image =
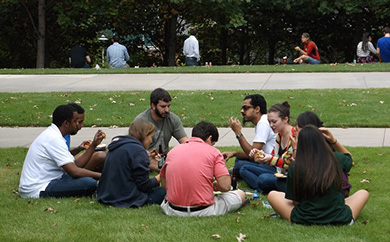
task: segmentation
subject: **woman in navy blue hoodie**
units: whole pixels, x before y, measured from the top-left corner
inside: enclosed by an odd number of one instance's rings
[[[160,204],[164,198],[166,193],[164,189],[159,186],[160,182],[160,175],[151,178],[149,177],[150,171],[149,167],[150,159],[146,149],[151,144],[154,131],[154,125],[147,121],[136,121],[131,124],[129,130],[129,135],[119,136],[114,137],[108,147],[108,151],[103,171],[98,185],[97,196],[99,202],[116,207],[137,208],[149,204]]]

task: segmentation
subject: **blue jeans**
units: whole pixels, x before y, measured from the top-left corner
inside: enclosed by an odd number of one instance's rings
[[[236,157],[234,166],[233,168],[235,172],[236,175],[237,173],[238,178],[242,178],[240,171],[241,167],[245,165],[249,165],[263,168],[268,169],[271,171],[273,171],[275,174],[275,168],[272,166],[270,166],[255,162],[248,160],[242,160],[237,158]]]
[[[276,167],[263,164],[259,164],[258,166],[250,165],[246,165],[242,166],[240,170],[240,174],[243,180],[253,189],[260,191],[264,193],[267,193],[272,190],[276,190],[277,179],[278,178],[273,175],[276,171]]]
[[[306,62],[310,64],[320,64],[320,60],[313,59],[312,57],[308,56]]]
[[[51,181],[44,191],[40,191],[40,197],[53,197],[57,198],[62,197],[70,197],[87,196],[91,196],[96,192],[97,188],[97,181],[91,177],[73,178],[66,173],[59,179]]]
[[[161,187],[154,187],[151,192],[148,193],[148,198],[145,204],[144,205],[156,204],[160,205],[164,199],[166,194],[166,191]]]
[[[186,66],[199,66],[199,63],[198,63],[196,58],[190,57],[186,57]]]

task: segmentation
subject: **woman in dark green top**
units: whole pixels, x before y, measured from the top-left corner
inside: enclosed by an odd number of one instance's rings
[[[274,210],[289,222],[310,225],[315,224],[326,225],[330,224],[334,225],[349,224],[353,219],[355,220],[367,201],[369,196],[367,190],[360,190],[351,196],[345,199],[342,190],[342,163],[348,162],[348,151],[340,144],[336,140],[328,129],[324,128],[318,128],[312,125],[307,125],[299,133],[297,145],[296,159],[289,168],[288,176],[287,180],[286,193],[273,191],[269,193],[268,199]],[[334,154],[326,143],[326,138],[332,145],[336,145],[335,150],[342,152]]]

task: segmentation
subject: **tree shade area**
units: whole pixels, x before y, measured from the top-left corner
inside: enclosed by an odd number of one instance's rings
[[[169,66],[182,65],[185,59],[182,53],[183,42],[188,36],[187,29],[191,26],[197,26],[201,58],[200,63],[211,62],[215,65],[246,64],[244,65],[281,63],[283,56],[289,57],[286,61],[290,62],[300,54],[294,50],[295,46],[302,46],[300,39],[302,33],[307,32],[318,47],[322,63],[352,62],[356,54],[356,47],[364,32],[371,32],[373,37],[372,43],[376,45],[377,39],[383,36],[382,28],[389,25],[390,13],[387,0],[366,1],[356,0],[343,1],[333,0],[329,1],[319,0],[276,0],[272,1],[258,0],[170,0],[39,0],[35,1],[21,0],[1,0],[0,13],[0,68],[64,68],[69,67],[68,57],[70,48],[77,42],[86,47],[94,65],[102,63],[102,54],[109,45],[112,34],[119,34],[131,57],[129,62],[129,66]],[[98,39],[103,33],[109,38],[106,42]]]

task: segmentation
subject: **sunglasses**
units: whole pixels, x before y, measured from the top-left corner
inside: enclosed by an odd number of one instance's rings
[[[244,105],[240,108],[245,111],[251,108],[253,108],[253,106],[250,106]]]

